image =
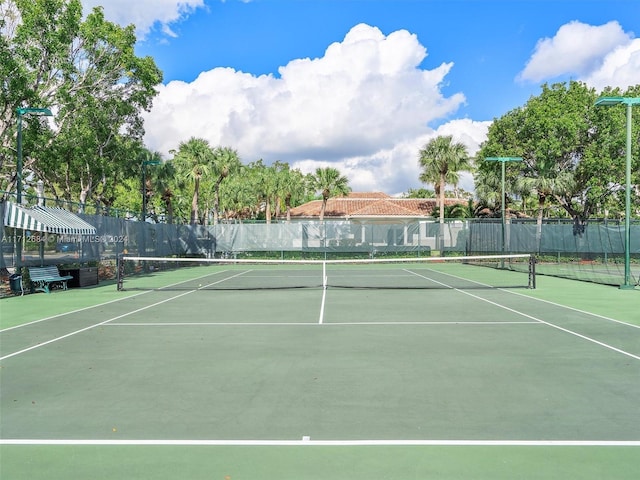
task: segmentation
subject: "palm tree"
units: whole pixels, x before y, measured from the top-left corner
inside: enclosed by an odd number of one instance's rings
[[[521,210],[523,215],[527,216],[527,201],[532,199],[533,187],[530,182],[523,177],[519,175],[518,177],[509,188],[516,195],[521,198]]]
[[[327,202],[330,197],[341,196],[347,195],[351,190],[348,184],[348,180],[346,176],[341,175],[337,169],[330,167],[324,168],[317,168],[315,174],[308,175],[309,188],[316,192],[320,192],[322,196],[322,204],[320,214],[320,221],[323,222]]]
[[[255,213],[255,195],[253,182],[246,180],[252,173],[248,167],[241,166],[238,175],[230,176],[227,181],[221,184],[221,213],[223,212],[226,219],[233,218],[241,223],[245,219],[254,217]]]
[[[539,249],[542,232],[542,224],[544,213],[544,209],[548,199],[552,199],[572,189],[575,181],[572,172],[568,171],[558,170],[555,161],[542,159],[535,162],[535,169],[531,168],[531,164],[525,159],[528,167],[523,176],[518,179],[516,183],[518,191],[525,191],[534,192],[538,199],[536,239],[537,246]]]
[[[273,202],[273,209],[276,221],[285,207],[287,216],[287,221],[290,221],[290,212],[292,203],[299,204],[303,199],[307,192],[307,188],[304,175],[297,169],[292,170],[287,162],[275,161],[270,168],[271,173],[269,177],[270,182],[269,187],[270,196],[265,200],[269,206]],[[269,223],[269,213],[267,213],[267,220]]]
[[[280,182],[279,193],[284,200],[286,211],[286,219],[289,223],[291,219],[291,211],[292,203],[298,204],[302,202],[308,193],[307,186],[305,182],[305,178],[301,171],[297,169],[292,170],[288,168],[288,163],[286,169],[281,170],[282,181]]]
[[[210,172],[213,152],[207,140],[199,138],[191,137],[188,141],[180,143],[178,150],[175,155],[174,160],[178,169],[185,178],[193,181],[194,188],[191,206],[190,224],[195,225],[198,221],[198,205],[200,184],[203,178],[207,176]]]
[[[267,224],[271,224],[272,208],[272,202],[276,195],[277,185],[277,179],[276,170],[273,166],[269,167],[264,165],[263,160],[259,159],[258,161],[252,163],[250,166],[252,170],[254,187],[258,202],[260,205],[264,204],[265,218]]]
[[[458,218],[456,219],[473,218],[475,211],[475,205],[473,199],[467,199],[467,204],[457,203],[449,206],[445,209],[447,214],[447,218]]]
[[[138,163],[141,167],[143,174],[143,181],[141,188],[143,210],[146,210],[145,206],[148,205],[155,192],[155,183],[153,179],[153,173],[150,168],[147,168],[147,165],[162,165],[162,155],[158,152],[154,152],[143,147],[139,152],[137,156]]]
[[[228,177],[232,173],[239,171],[241,164],[239,157],[236,151],[228,147],[218,147],[213,153],[213,174],[216,178],[214,186],[214,196],[213,219],[214,225],[218,223],[219,218],[220,200],[220,186],[224,179]]]
[[[498,209],[502,201],[501,194],[501,173],[495,167],[499,164],[486,162],[485,165],[477,170],[474,177],[476,194],[483,204],[492,211],[492,217]],[[513,191],[513,187],[509,187],[506,191]]]
[[[175,165],[171,162],[164,162],[158,170],[154,170],[154,180],[157,188],[160,193],[161,200],[164,205],[166,223],[171,224],[173,223],[174,213],[174,208],[173,201],[175,194],[174,195],[175,176],[176,178]]]
[[[467,171],[471,170],[471,162],[465,145],[459,142],[453,143],[453,136],[438,136],[427,143],[419,152],[419,162],[423,170],[420,176],[420,180],[425,183],[433,183],[439,198],[438,202],[440,210],[440,223],[444,223],[444,209],[445,187],[447,183],[456,185],[459,181],[459,171]]]

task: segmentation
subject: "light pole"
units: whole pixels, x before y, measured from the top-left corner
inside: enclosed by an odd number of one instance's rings
[[[505,253],[506,247],[506,210],[505,205],[506,201],[505,184],[505,164],[508,162],[519,162],[523,160],[521,157],[486,157],[484,161],[496,162],[496,161],[501,163],[501,185],[502,189],[501,198],[501,207],[502,229],[502,252]]]
[[[35,108],[25,107],[16,109],[17,115],[17,147],[16,192],[16,202],[20,207],[22,203],[22,173],[23,168],[22,149],[22,117],[28,114],[32,114],[48,116],[53,116],[52,112],[47,108]],[[16,271],[18,274],[21,267],[23,244],[23,235],[17,236],[16,249]]]
[[[595,103],[596,106],[610,106],[620,104],[626,105],[626,163],[625,186],[625,222],[624,241],[625,245],[624,272],[624,282],[619,289],[634,289],[635,287],[631,281],[630,256],[630,245],[631,235],[630,228],[631,206],[631,156],[632,134],[632,106],[640,104],[640,97],[629,97],[614,96],[610,97],[599,97]]]

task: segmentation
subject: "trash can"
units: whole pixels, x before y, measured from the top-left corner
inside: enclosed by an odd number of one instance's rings
[[[15,274],[10,275],[9,279],[10,287],[11,291],[15,294],[19,294],[23,295],[24,293],[22,282],[22,275],[13,273]]]

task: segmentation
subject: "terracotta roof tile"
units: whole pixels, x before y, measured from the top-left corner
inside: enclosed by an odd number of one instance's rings
[[[347,196],[347,198],[373,199],[387,198],[391,198],[391,196],[385,193],[381,192],[350,192]]]
[[[431,216],[434,212],[436,203],[435,199],[408,199],[394,198],[378,192],[372,193],[352,193],[346,197],[330,198],[327,203],[325,218],[366,217],[376,216],[381,217],[424,217]],[[314,200],[291,210],[291,216],[307,218],[319,217],[322,204],[322,200]],[[467,202],[462,199],[446,199],[445,203],[449,205]]]
[[[422,212],[415,208],[414,202],[403,202],[402,200],[398,201],[398,199],[391,199],[389,200],[381,200],[372,202],[368,202],[365,206],[357,210],[351,212],[351,216],[410,216],[423,215]]]

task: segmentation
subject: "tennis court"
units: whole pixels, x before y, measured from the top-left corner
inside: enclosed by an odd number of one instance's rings
[[[116,284],[3,300],[0,361],[2,478],[188,479],[363,479],[636,478],[640,462],[640,337],[639,292],[540,276],[531,290],[529,272],[486,269],[463,263],[448,265],[436,261],[428,264],[405,264],[317,265],[303,271],[280,265],[252,266],[239,263],[161,270],[152,266],[116,290]]]

